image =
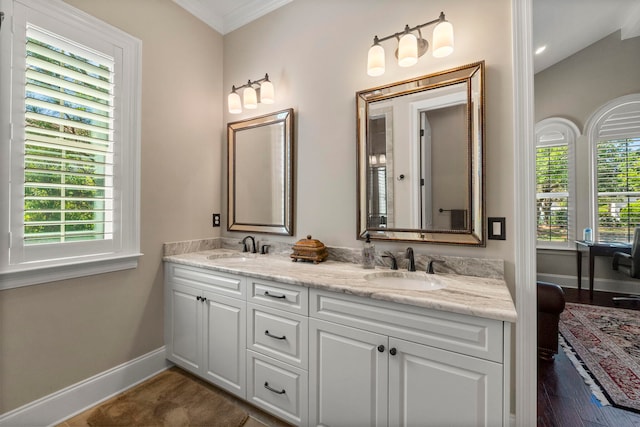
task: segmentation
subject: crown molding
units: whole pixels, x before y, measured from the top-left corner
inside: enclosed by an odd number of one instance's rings
[[[220,7],[214,8],[211,1],[203,0],[172,0],[177,4],[221,34],[224,35],[247,24],[252,21],[259,18],[276,9],[294,0],[246,0],[243,2],[233,2],[241,4],[229,12],[221,11]]]

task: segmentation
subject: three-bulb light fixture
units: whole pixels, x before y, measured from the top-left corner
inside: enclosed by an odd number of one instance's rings
[[[232,91],[228,96],[228,107],[229,113],[238,114],[242,112],[242,107],[249,109],[256,109],[258,102],[265,104],[272,104],[275,102],[274,87],[267,73],[263,79],[252,81],[250,80],[245,84],[241,86],[232,85]],[[244,89],[242,93],[242,101],[237,91]],[[259,93],[259,100],[258,97],[258,91]]]
[[[441,12],[439,18],[411,28],[406,24],[404,31],[380,38],[376,35],[373,41],[373,45],[369,50],[368,54],[367,73],[371,76],[381,76],[385,71],[385,53],[383,47],[378,43],[394,38],[398,39],[398,47],[396,51],[396,56],[398,60],[398,65],[402,67],[408,67],[416,64],[418,60],[427,50],[429,46],[428,42],[422,36],[421,29],[432,24],[437,24],[433,31],[432,50],[432,55],[437,58],[447,57],[453,50],[454,41],[453,32],[453,26],[446,20],[443,12]],[[418,38],[412,33],[417,30],[418,32]]]

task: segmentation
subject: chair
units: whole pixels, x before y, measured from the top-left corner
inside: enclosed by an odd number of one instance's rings
[[[623,252],[616,252],[613,254],[612,269],[617,271],[621,271],[632,277],[630,278],[640,279],[640,227],[637,227],[634,232],[634,238],[630,254]],[[633,295],[635,296],[621,297],[613,297],[613,302],[626,301],[640,301],[640,295]]]
[[[538,354],[539,358],[548,361],[552,361],[554,355],[558,353],[559,337],[558,339],[560,314],[564,311],[565,305],[565,297],[563,289],[558,285],[553,283],[537,281],[537,340]]]
[[[613,270],[618,270],[626,272],[631,278],[640,278],[640,227],[636,227],[634,234],[634,238],[632,246],[631,254],[620,252],[614,252],[613,257],[612,266]]]

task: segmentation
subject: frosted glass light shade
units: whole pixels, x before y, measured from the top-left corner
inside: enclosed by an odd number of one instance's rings
[[[243,99],[244,107],[248,109],[256,109],[257,107],[257,94],[255,90],[251,87],[248,87],[244,89],[243,94]]]
[[[409,33],[402,36],[399,41],[398,50],[398,65],[402,67],[408,67],[413,65],[417,63],[418,57],[418,48],[417,39],[414,34]]]
[[[237,92],[233,92],[228,95],[228,107],[229,113],[234,114],[238,114],[242,112],[241,100],[239,94],[235,93]]]
[[[453,25],[447,21],[442,21],[434,28],[433,37],[433,56],[437,58],[445,57],[453,52],[454,44]]]
[[[271,104],[275,103],[274,88],[273,84],[269,81],[266,81],[261,84],[260,89],[260,94],[261,100],[260,98],[261,103],[267,104]]]
[[[379,44],[375,44],[370,48],[368,53],[367,72],[368,76],[379,76],[385,73],[385,53],[383,48]]]

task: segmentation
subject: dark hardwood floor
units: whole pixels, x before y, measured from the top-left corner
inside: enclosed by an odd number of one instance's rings
[[[640,426],[640,414],[608,406],[603,407],[592,395],[589,388],[561,349],[552,362],[538,360],[538,374],[537,425],[544,427],[564,427],[583,426],[587,427],[608,426],[615,427]],[[565,297],[567,302],[605,306],[614,306],[612,299],[616,294],[595,291],[593,300],[589,300],[589,291],[565,288]],[[622,308],[640,310],[640,303],[632,302],[623,302],[618,305]]]

